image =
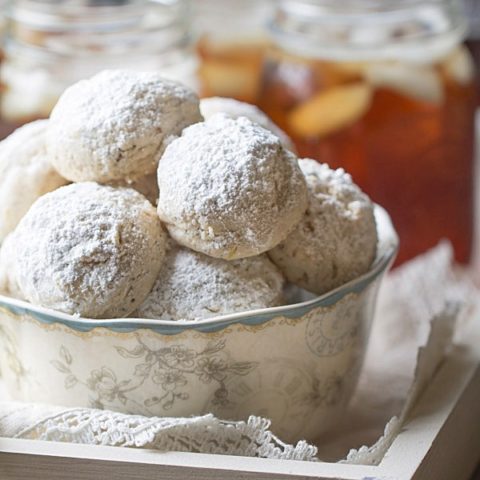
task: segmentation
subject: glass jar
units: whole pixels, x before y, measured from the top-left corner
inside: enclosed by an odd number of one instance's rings
[[[2,137],[20,125],[34,119],[47,117],[59,96],[66,87],[79,80],[106,68],[119,68],[146,71],[158,71],[164,75],[195,87],[196,63],[190,33],[189,1],[185,0],[80,0],[73,2],[66,0],[47,2],[43,0],[17,0],[11,3],[7,16],[7,31],[4,49],[4,60],[1,66],[0,75],[2,86],[0,101],[0,133]]]
[[[194,3],[195,19],[195,26],[199,35],[197,46],[197,52],[200,62],[198,73],[200,95],[204,97],[217,96],[230,97],[251,103],[257,103],[261,84],[262,71],[266,50],[269,44],[265,27],[266,22],[271,14],[272,0],[259,1],[255,0],[200,0]]]
[[[301,156],[314,158],[335,167],[344,167],[374,201],[384,206],[391,213],[400,236],[401,246],[397,264],[436,245],[441,238],[448,238],[453,243],[457,261],[468,262],[471,254],[473,225],[474,119],[475,104],[474,65],[466,48],[461,45],[466,29],[466,23],[459,4],[453,0],[362,0],[338,2],[334,0],[279,0],[269,28],[274,44],[268,53],[259,105],[282,128],[291,135]]]
[[[465,13],[468,19],[468,35],[466,43],[476,63],[477,69],[480,64],[480,3],[476,0],[463,0],[464,8]]]

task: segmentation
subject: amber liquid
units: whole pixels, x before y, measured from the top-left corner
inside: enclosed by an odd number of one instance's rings
[[[258,103],[262,82],[263,68],[268,47],[266,42],[245,41],[240,43],[228,43],[220,44],[211,40],[208,36],[203,36],[197,44],[197,54],[200,60],[198,75],[200,82],[200,97],[221,96],[235,98],[239,100],[254,104]]]
[[[263,64],[261,81],[256,88],[236,89],[230,96],[259,105],[294,140],[299,156],[313,158],[337,168],[342,167],[351,174],[359,186],[390,213],[400,237],[401,244],[397,264],[409,259],[436,245],[443,237],[452,241],[457,261],[469,262],[472,247],[473,225],[474,117],[476,94],[473,80],[460,83],[448,77],[439,65],[434,69],[444,91],[440,102],[419,98],[385,86],[375,87],[368,108],[360,117],[329,132],[316,135],[307,129],[307,134],[302,134],[292,127],[292,114],[313,99],[335,87],[360,84],[364,81],[359,74],[339,68],[335,63],[304,60],[283,55],[277,51],[270,51],[271,55]],[[203,82],[203,96],[220,95],[224,92],[209,88],[213,82]],[[211,63],[213,55],[203,51],[203,59]],[[258,53],[250,65],[258,65]],[[240,63],[248,63],[245,55]]]
[[[5,138],[17,128],[26,122],[19,121],[17,125],[5,120],[0,114],[0,140]],[[2,96],[6,90],[7,86],[0,83],[0,102]],[[3,53],[0,49],[0,70],[2,67],[3,57]]]
[[[20,119],[16,122],[11,122],[4,119],[0,117],[0,140],[4,139],[8,136],[15,130],[21,126],[32,121],[40,119],[40,117],[35,117]]]

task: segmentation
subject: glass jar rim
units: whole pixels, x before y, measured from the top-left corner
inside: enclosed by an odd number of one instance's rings
[[[45,31],[51,31],[68,28],[72,31],[94,30],[98,28],[104,28],[108,25],[111,32],[115,27],[124,28],[132,25],[143,13],[140,7],[153,7],[165,14],[161,20],[157,17],[157,28],[163,26],[167,27],[179,21],[190,7],[190,0],[125,0],[120,3],[113,4],[108,0],[62,0],[58,1],[32,0],[18,0],[11,1],[5,12],[5,16],[9,21],[16,22]]]
[[[387,2],[380,0],[345,0],[341,2],[333,0],[278,0],[273,15],[268,24],[268,31],[273,41],[283,49],[304,56],[329,59],[350,60],[378,60],[401,59],[422,63],[429,63],[443,57],[464,39],[468,30],[465,16],[458,0],[391,0]]]
[[[7,24],[5,49],[18,52],[23,55],[79,57],[91,55],[118,55],[152,52],[168,52],[174,49],[189,48],[192,42],[190,30],[190,0],[126,0],[120,5],[111,5],[108,0],[67,0],[55,1],[33,0],[18,0],[10,5],[6,14]]]

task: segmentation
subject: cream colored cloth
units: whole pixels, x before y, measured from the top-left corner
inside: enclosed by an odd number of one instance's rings
[[[452,248],[444,241],[439,246],[394,270],[387,278],[381,289],[374,323],[365,362],[356,392],[340,425],[333,431],[318,440],[320,457],[331,461],[341,459],[352,449],[346,458],[349,463],[360,463],[375,464],[381,461],[383,454],[394,439],[415,401],[428,383],[452,343],[456,322],[458,334],[470,321],[478,321],[476,314],[478,292],[468,272],[452,265]],[[368,450],[364,445],[372,445],[372,449]]]
[[[0,402],[0,436],[106,445],[150,448],[162,450],[183,451],[304,460],[320,459],[353,463],[375,464],[379,462],[400,429],[416,399],[432,377],[452,341],[456,320],[462,326],[470,319],[475,308],[476,290],[467,274],[454,270],[451,266],[452,253],[449,245],[444,243],[428,253],[394,271],[386,280],[381,291],[375,320],[363,371],[355,394],[341,424],[318,440],[318,447],[301,441],[296,445],[287,445],[270,432],[268,420],[252,416],[245,422],[231,422],[218,419],[211,415],[191,418],[147,418],[91,409],[77,409],[16,403],[6,401]]]

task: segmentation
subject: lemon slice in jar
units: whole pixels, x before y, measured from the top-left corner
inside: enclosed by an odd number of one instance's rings
[[[288,120],[290,129],[295,134],[306,137],[312,137],[325,136],[349,126],[353,124],[367,112],[371,105],[372,95],[373,91],[370,85],[364,82],[355,83],[333,87],[314,96],[294,109],[290,114]]]

